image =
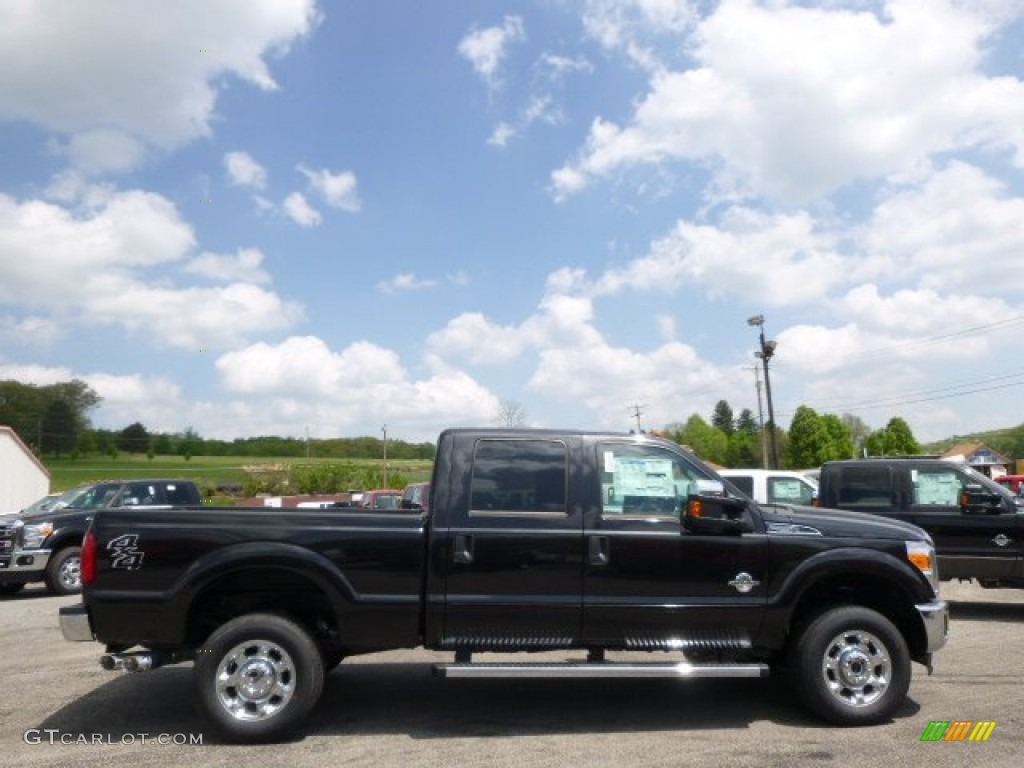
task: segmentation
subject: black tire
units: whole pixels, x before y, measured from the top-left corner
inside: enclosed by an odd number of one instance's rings
[[[50,592],[59,595],[69,595],[79,593],[81,589],[81,551],[80,547],[74,546],[61,549],[52,554],[46,568],[44,579],[46,585]]]
[[[790,656],[791,674],[798,693],[809,709],[830,723],[851,726],[875,724],[889,720],[905,699],[911,678],[911,664],[906,642],[895,626],[884,615],[860,606],[842,606],[824,612],[807,625],[795,639]]]
[[[201,707],[227,740],[237,742],[263,742],[280,740],[292,732],[319,700],[324,682],[324,666],[319,650],[307,631],[291,620],[275,614],[257,613],[236,618],[219,627],[196,653],[194,668],[194,685]]]
[[[22,590],[27,585],[23,582],[20,583],[16,582],[0,582],[0,595],[7,595],[7,596],[16,594]]]

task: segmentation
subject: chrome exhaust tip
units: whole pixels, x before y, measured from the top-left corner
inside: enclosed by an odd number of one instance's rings
[[[149,670],[154,667],[153,658],[150,654],[137,654],[126,658],[123,665],[126,672],[136,673]]]
[[[100,664],[103,670],[109,671],[122,670],[125,666],[125,661],[122,657],[110,654],[105,654],[100,657]]]

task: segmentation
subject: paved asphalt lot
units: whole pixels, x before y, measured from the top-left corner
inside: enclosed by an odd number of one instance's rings
[[[915,664],[909,700],[891,724],[850,730],[824,726],[804,712],[779,680],[672,681],[668,680],[576,681],[443,680],[432,677],[429,662],[449,656],[419,651],[387,653],[347,660],[327,678],[324,695],[303,736],[284,744],[260,746],[218,745],[193,708],[190,664],[133,675],[101,671],[98,664],[99,644],[64,642],[57,627],[57,607],[78,599],[49,597],[35,584],[14,598],[0,598],[0,658],[4,664],[0,727],[4,766],[156,766],[256,764],[262,766],[460,766],[588,766],[826,766],[1019,766],[1024,764],[1024,663],[1024,591],[986,591],[972,585],[947,584],[943,590],[952,607],[951,639],[937,656],[934,676]],[[987,743],[920,742],[930,720],[994,720],[997,724]],[[203,745],[152,743],[162,733],[178,741],[202,734]],[[60,739],[103,742],[61,744]]]

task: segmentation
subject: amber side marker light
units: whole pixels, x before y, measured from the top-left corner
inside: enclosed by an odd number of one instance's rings
[[[703,505],[701,500],[697,499],[691,499],[688,504],[688,511],[687,513],[689,517],[702,517],[703,513]]]

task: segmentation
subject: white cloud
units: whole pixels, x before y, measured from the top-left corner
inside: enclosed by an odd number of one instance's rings
[[[402,425],[401,429],[419,439],[434,439],[442,426],[487,423],[497,410],[498,399],[465,373],[440,367],[425,379],[411,379],[395,352],[368,342],[358,342],[336,352],[318,337],[292,337],[276,345],[261,343],[221,356],[216,364],[226,391],[245,397],[256,423],[246,425],[254,433],[297,434],[304,424],[328,425],[336,433],[371,420]],[[402,437],[397,429],[389,433]]]
[[[236,77],[267,91],[277,88],[266,63],[267,56],[284,54],[295,40],[311,33],[318,21],[314,0],[185,0],[171,3],[157,1],[124,3],[117,0],[93,0],[89,2],[7,3],[0,5],[0,50],[5,51],[5,65],[0,70],[0,120],[33,122],[59,135],[71,135],[73,152],[99,169],[116,171],[129,165],[128,159],[107,155],[111,135],[118,134],[167,150],[210,133],[220,85],[227,77]],[[104,139],[94,132],[109,132]]]
[[[488,144],[502,148],[506,146],[511,139],[515,137],[517,133],[517,129],[511,125],[505,122],[501,122],[495,128],[487,141]]]
[[[56,148],[59,153],[66,154],[72,167],[87,175],[100,175],[108,173],[123,173],[137,168],[145,158],[145,144],[128,133],[120,130],[100,129],[91,129],[72,135],[66,145],[57,144]]]
[[[333,173],[325,169],[313,171],[300,164],[297,169],[309,179],[312,186],[324,199],[329,206],[349,212],[358,212],[361,208],[361,202],[358,195],[356,175],[350,171],[345,171]]]
[[[475,71],[490,88],[499,87],[501,75],[500,70],[510,44],[525,40],[525,27],[520,16],[506,16],[501,26],[497,26],[473,30],[462,39],[458,46],[458,52],[471,63]]]
[[[437,286],[437,280],[419,278],[413,273],[401,273],[386,281],[377,284],[377,289],[386,294],[394,294],[429,289]]]
[[[287,215],[294,221],[304,227],[312,227],[320,224],[322,220],[321,214],[309,204],[304,195],[298,192],[294,192],[287,197],[283,202],[283,206]]]
[[[59,325],[49,318],[37,316],[28,316],[20,318],[0,315],[0,337],[10,339],[24,346],[49,345],[65,334]]]
[[[720,192],[762,196],[792,204],[814,199],[859,179],[872,180],[911,169],[932,155],[960,148],[1011,150],[1018,166],[1024,167],[1024,83],[1012,77],[986,77],[980,70],[984,48],[997,29],[970,5],[948,1],[890,0],[882,18],[864,10],[815,9],[785,4],[760,5],[749,0],[725,0],[698,27],[692,38],[696,67],[680,71],[655,70],[648,91],[625,126],[597,117],[577,158],[551,174],[556,199],[563,200],[594,181],[641,166],[681,160],[711,162]]]
[[[908,281],[936,290],[969,291],[972,284],[984,286],[985,293],[1017,298],[1024,289],[1024,270],[1021,266],[1024,249],[1024,199],[1012,195],[1003,183],[962,162],[952,162],[946,169],[932,174],[912,185],[897,186],[877,205],[861,236],[868,256],[853,276],[857,279],[895,279]]]
[[[584,8],[583,21],[585,32],[606,49],[623,51],[633,62],[647,69],[655,69],[663,66],[655,45],[662,38],[678,38],[697,22],[699,0],[587,0]]]
[[[58,322],[72,317],[78,325],[112,325],[146,333],[154,340],[186,348],[238,342],[250,333],[285,328],[303,317],[299,306],[257,286],[238,282],[212,288],[178,287],[169,280],[167,270],[185,262],[195,245],[195,235],[172,203],[158,195],[137,190],[113,191],[103,187],[82,192],[83,204],[74,210],[39,200],[21,202],[0,194],[0,303],[46,310]],[[241,252],[235,266],[253,268],[253,256]]]
[[[258,248],[242,248],[235,254],[204,253],[189,262],[185,268],[186,272],[223,282],[243,282],[259,284],[270,283],[271,277],[262,267],[264,255]]]
[[[816,230],[816,221],[807,213],[771,215],[736,206],[725,213],[719,226],[702,225],[680,220],[669,234],[652,244],[649,254],[631,262],[625,268],[608,270],[594,282],[594,295],[613,294],[625,289],[674,292],[686,289],[699,289],[716,296],[740,296],[757,300],[772,307],[817,302],[845,278],[844,261],[836,251],[836,235]]]
[[[266,169],[247,153],[242,151],[235,151],[224,154],[224,164],[230,180],[233,185],[262,190],[266,188],[267,176]]]

